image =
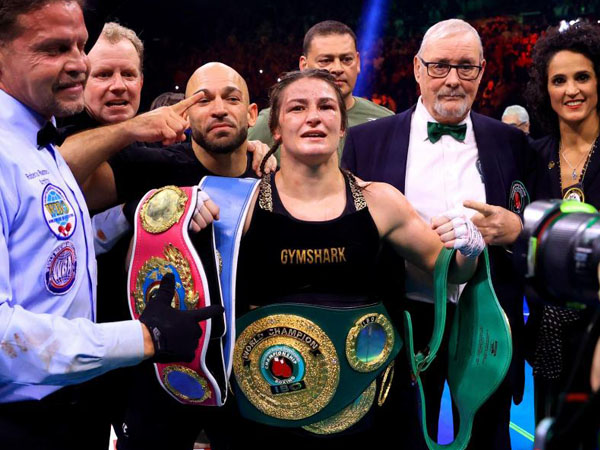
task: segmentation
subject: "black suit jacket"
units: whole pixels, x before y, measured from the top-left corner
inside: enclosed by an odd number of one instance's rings
[[[404,193],[411,119],[414,107],[397,115],[366,123],[349,129],[342,158],[342,165],[363,180],[387,182]],[[509,198],[512,182],[519,180],[528,185],[528,179],[534,165],[534,155],[524,133],[497,120],[472,112],[471,117],[480,160],[486,195],[486,202],[509,209]],[[521,278],[513,268],[510,254],[503,247],[493,246],[489,249],[493,284],[500,302],[510,321],[512,330],[514,355],[510,376],[514,399],[518,403],[522,397],[524,381],[524,361],[518,344],[523,332],[523,284]],[[397,262],[392,265],[401,273],[394,276],[398,280],[403,280],[404,265]],[[405,289],[396,281],[394,289]]]
[[[541,199],[562,198],[560,186],[559,143],[559,139],[554,136],[547,136],[536,141],[532,144],[537,153],[537,166],[535,172],[536,177],[532,182],[532,194],[534,199]],[[583,184],[586,203],[593,205],[596,209],[600,208],[600,145],[594,151],[590,158],[585,174]]]

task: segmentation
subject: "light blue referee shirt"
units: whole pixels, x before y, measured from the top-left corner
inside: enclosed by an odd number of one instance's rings
[[[96,298],[96,266],[90,217],[82,193],[65,161],[53,146],[37,148],[37,133],[45,122],[43,118],[0,89],[0,403],[42,398],[64,385],[80,383],[115,368],[139,363],[143,357],[143,335],[139,321],[95,324]]]

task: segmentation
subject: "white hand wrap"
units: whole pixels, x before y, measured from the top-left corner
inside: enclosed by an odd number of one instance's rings
[[[442,215],[452,220],[455,236],[454,248],[466,257],[471,258],[477,257],[485,248],[485,243],[483,237],[477,228],[469,218],[467,218],[463,211],[459,207],[443,213]]]
[[[210,199],[209,195],[204,191],[198,188],[197,199],[197,209],[198,209],[202,207],[204,202]]]
[[[210,197],[206,192],[202,190],[198,187],[197,193],[197,197],[196,206],[192,217],[192,221],[190,221],[189,228],[189,230],[192,230],[192,223],[195,221],[193,220],[196,215],[200,215],[201,217],[201,212],[200,212],[202,208],[205,208],[204,203],[205,202],[210,199]]]

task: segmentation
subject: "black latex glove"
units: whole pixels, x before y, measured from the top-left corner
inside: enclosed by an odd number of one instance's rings
[[[152,295],[139,319],[148,329],[151,335],[155,350],[153,361],[163,363],[180,361],[189,362],[193,360],[198,341],[202,335],[202,330],[198,322],[223,314],[224,310],[221,305],[213,305],[200,309],[188,311],[181,311],[170,307],[174,295],[175,281],[172,273],[167,273],[162,279],[159,289]]]

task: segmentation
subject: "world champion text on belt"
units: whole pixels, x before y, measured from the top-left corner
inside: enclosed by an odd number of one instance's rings
[[[381,406],[387,396],[393,375],[393,360],[402,347],[402,340],[391,324],[384,306],[380,303],[347,308],[313,305],[305,303],[282,303],[264,306],[250,311],[238,319],[239,334],[234,351],[234,369],[237,393],[235,397],[243,417],[268,425],[283,427],[300,427],[315,434],[333,434],[346,429],[360,421],[375,403]],[[383,374],[378,398],[376,379]]]
[[[234,352],[234,371],[239,387],[254,406],[265,414],[279,419],[296,420],[312,416],[327,405],[335,393],[339,380],[339,361],[334,345],[320,327],[310,320],[296,315],[286,314],[276,314],[257,320],[243,330],[237,340]]]

